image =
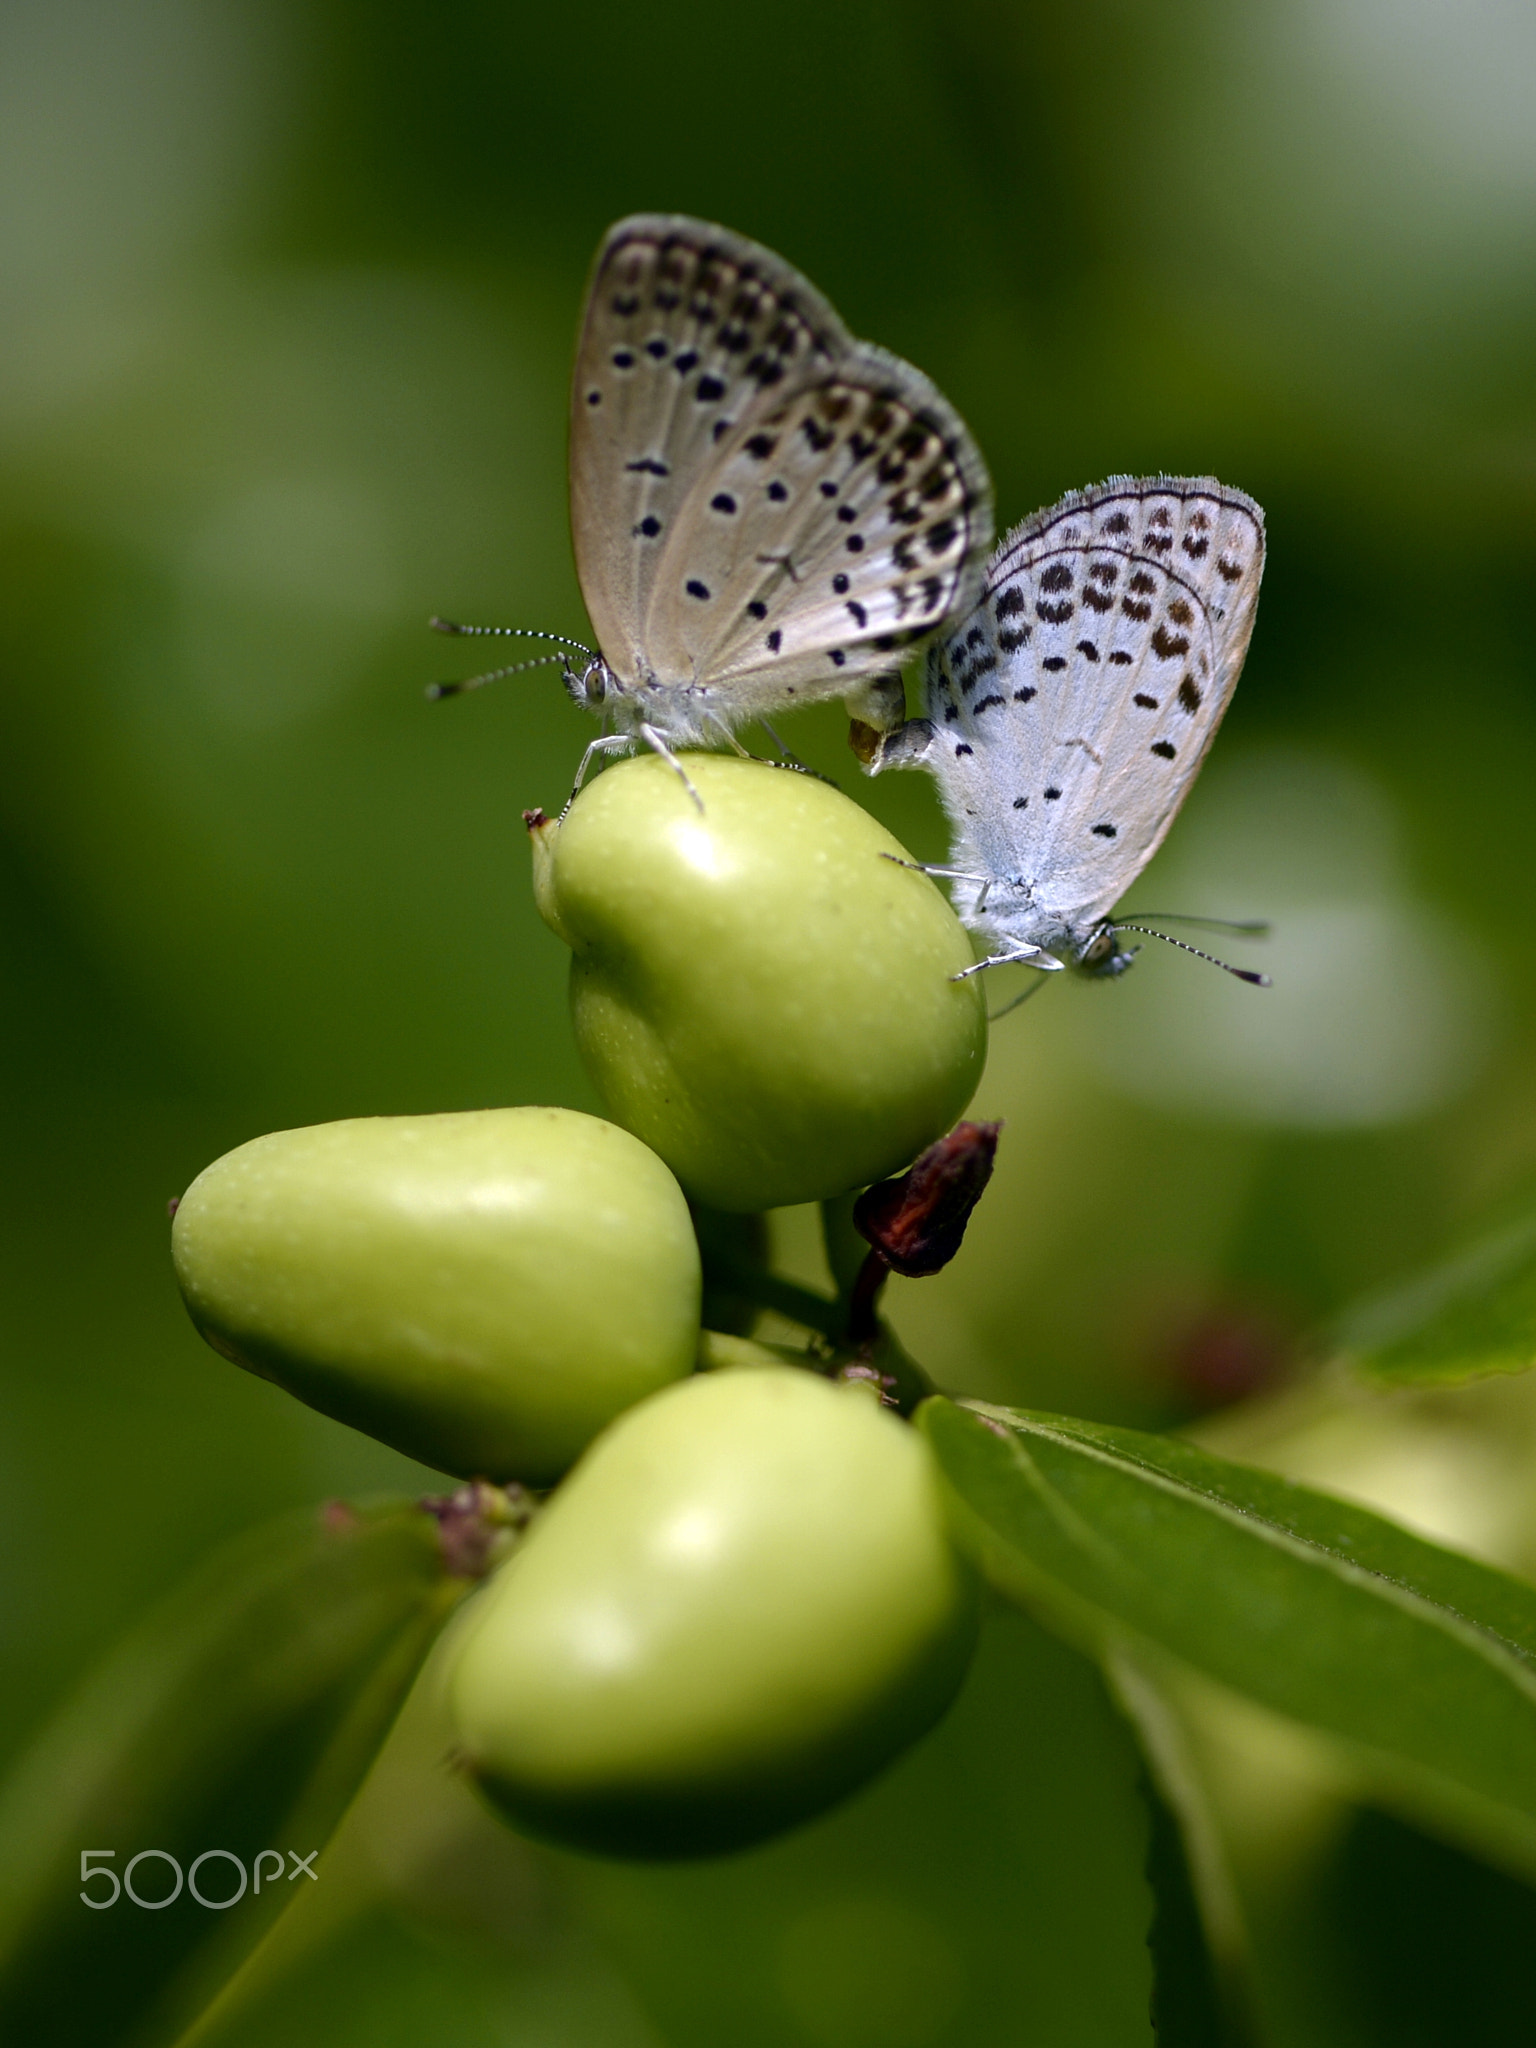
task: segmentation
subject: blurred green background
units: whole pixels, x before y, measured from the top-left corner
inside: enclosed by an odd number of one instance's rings
[[[1075,0],[781,0],[773,10],[487,0],[5,0],[0,19],[0,1123],[3,1133],[0,1743],[22,1742],[96,1651],[220,1536],[292,1503],[422,1476],[201,1348],[170,1282],[164,1206],[211,1157],[259,1131],[350,1114],[592,1099],[565,1032],[562,949],[533,915],[519,810],[561,800],[590,727],[547,671],[434,707],[422,684],[468,666],[423,630],[428,613],[584,632],[567,539],[565,393],[586,265],[607,222],[641,207],[702,213],[766,241],[817,280],[853,327],[926,368],[963,411],[992,463],[1002,523],[1110,472],[1214,472],[1266,505],[1270,559],[1250,662],[1213,758],[1136,905],[1276,920],[1263,994],[1160,948],[1117,986],[1058,988],[999,1027],[979,1110],[1008,1118],[998,1175],[962,1260],[937,1282],[897,1286],[896,1319],[939,1378],[956,1388],[1154,1424],[1283,1378],[1299,1344],[1340,1304],[1438,1250],[1536,1172],[1536,14],[1520,0]],[[344,1857],[274,2039],[376,2044],[455,2025],[474,2041],[851,2047],[1146,2040],[1139,1827],[1122,1743],[1084,1668],[1017,1622],[945,1732],[845,1817],[713,1878],[624,1876],[528,1858],[447,1801],[427,1745]],[[1518,1386],[1288,1425],[1227,1419],[1232,1438],[1526,1570],[1536,1561],[1531,1404]],[[1505,1883],[1366,1816],[1314,1833],[1316,1942],[1293,1898],[1274,1919],[1319,1988],[1296,2039],[1442,2041],[1411,1902]],[[789,740],[933,859],[944,833],[924,778],[860,782],[833,709],[790,722]],[[1507,1960],[1532,1929],[1530,1895],[1511,1889],[1466,1922],[1514,1929],[1495,1966],[1452,1944],[1436,1981],[1488,1985],[1488,2040],[1533,1989]],[[438,1816],[431,1855],[386,1851],[418,1804]],[[804,1217],[788,1217],[784,1256],[813,1270]],[[1376,1901],[1351,1942],[1334,1898]],[[1103,1902],[1090,1939],[1069,1899]]]

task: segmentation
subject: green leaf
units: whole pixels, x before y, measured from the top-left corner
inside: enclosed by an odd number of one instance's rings
[[[259,1939],[300,1878],[284,1858],[320,1850],[358,1787],[444,1619],[472,1582],[452,1574],[431,1516],[402,1503],[286,1518],[228,1546],[113,1650],[42,1732],[0,1793],[0,2038],[66,2048],[171,2042]],[[140,1851],[156,1852],[136,1880],[151,1900],[173,1893],[173,1856],[187,1881],[164,1910],[146,1910],[124,1895],[97,1911],[82,1902],[81,1852],[98,1852],[92,1897],[106,1898]],[[200,1883],[212,1898],[235,1898],[228,1910],[210,1909],[192,1897],[191,1866],[205,1852],[216,1852]],[[269,1851],[264,1888],[254,1886],[254,1858]],[[248,1876],[238,1895],[235,1857]]]
[[[1451,1384],[1481,1375],[1522,1372],[1536,1363],[1536,1216],[1527,1216],[1451,1257],[1399,1287],[1370,1298],[1345,1316],[1334,1332],[1336,1344],[1356,1367],[1372,1379],[1400,1384]]]
[[[1411,1535],[1372,1513],[1174,1440],[1058,1417],[933,1400],[919,1411],[967,1533],[993,1583],[1111,1654],[1126,1631],[1274,1710],[1342,1738],[1379,1790],[1528,1871],[1536,1871],[1536,1588]]]
[[[1160,2048],[1228,2048],[1215,1965],[1207,1942],[1178,1821],[1149,1775],[1144,1782],[1150,1820],[1147,1875],[1154,1897],[1154,1914],[1147,1938],[1154,1971],[1151,2007],[1154,2035]]]
[[[1155,1906],[1147,1937],[1153,1972],[1150,2012],[1158,2048],[1254,2048],[1259,2038],[1248,1936],[1239,1894],[1218,1823],[1182,1726],[1153,1673],[1121,1648],[1104,1659],[1109,1687],[1142,1752],[1142,1793],[1149,1817],[1146,1875]]]

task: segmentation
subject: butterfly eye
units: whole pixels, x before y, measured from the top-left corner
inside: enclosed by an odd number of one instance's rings
[[[594,662],[587,667],[582,676],[582,686],[588,705],[599,708],[607,696],[611,673],[603,662]]]

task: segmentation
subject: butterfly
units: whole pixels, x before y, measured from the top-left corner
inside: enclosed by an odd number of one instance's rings
[[[634,215],[607,232],[591,275],[575,365],[570,442],[571,517],[579,583],[598,643],[581,669],[567,660],[566,688],[613,730],[593,750],[648,744],[659,751],[729,742],[737,726],[799,704],[840,696],[876,730],[900,722],[903,701],[897,669],[908,650],[975,603],[993,536],[991,486],[984,462],[961,418],[921,371],[850,334],[825,299],[779,256],[727,229],[679,215]]]
[[[1254,624],[1265,546],[1263,512],[1249,497],[1209,478],[1120,478],[1071,494],[1009,532],[988,564],[982,594],[972,613],[928,652],[923,716],[884,734],[854,724],[853,743],[871,771],[920,763],[934,774],[953,830],[951,865],[926,871],[951,879],[959,916],[990,950],[972,971],[1007,962],[1113,977],[1135,956],[1118,939],[1111,911],[1159,847],[1186,796],[1236,685]]]

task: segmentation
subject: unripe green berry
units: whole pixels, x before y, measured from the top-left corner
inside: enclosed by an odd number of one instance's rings
[[[536,896],[545,919],[573,948],[571,999],[578,1046],[611,1115],[660,1153],[694,1197],[721,1210],[753,1210],[829,1197],[897,1172],[962,1114],[985,1064],[985,1006],[977,979],[953,980],[974,958],[965,933],[933,881],[903,864],[904,850],[872,817],[822,780],[726,756],[691,753],[680,757],[703,810],[672,766],[652,754],[626,761],[589,784],[562,823],[534,826]]]
[[[448,1681],[459,1747],[479,1785],[506,1815],[540,1836],[601,1853],[660,1859],[737,1848],[818,1813],[875,1773],[936,1720],[960,1685],[975,1630],[970,1579],[947,1539],[927,1444],[863,1388],[837,1386],[795,1367],[747,1367],[696,1377],[628,1411],[585,1455],[516,1555],[492,1583]]]
[[[625,1130],[571,1110],[532,1107],[338,1122],[263,1136],[226,1155],[201,1173],[177,1208],[172,1237],[177,1273],[192,1319],[214,1349],[324,1412],[449,1473],[542,1484],[555,1480],[617,1413],[693,1368],[699,1328],[700,1264],[686,1203],[668,1168]]]

